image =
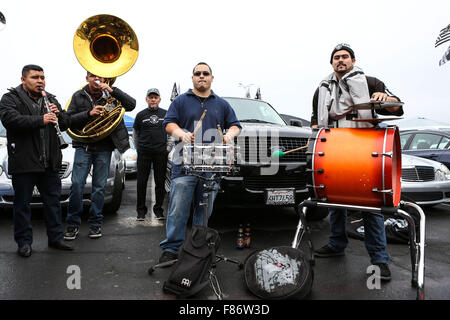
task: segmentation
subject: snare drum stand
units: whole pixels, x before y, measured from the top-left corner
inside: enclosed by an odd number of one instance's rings
[[[211,195],[214,190],[214,184],[216,181],[216,179],[219,184],[223,176],[217,178],[215,173],[209,178],[204,176],[193,173],[186,170],[186,174],[194,176],[205,182],[203,186],[204,187],[203,200],[199,205],[204,207],[204,214],[203,216],[204,220],[203,224],[206,228],[208,225],[208,210],[209,202]],[[225,257],[225,256],[216,254],[216,260],[212,267],[209,271],[210,275],[210,283],[213,290],[219,300],[223,300],[223,295],[216,276],[214,270],[217,266],[217,263],[222,261],[237,264],[239,269],[243,269],[243,263],[239,261]]]
[[[186,169],[186,174],[196,177],[205,182],[203,186],[204,187],[203,200],[204,201],[199,204],[204,207],[204,226],[207,227],[208,217],[208,206],[209,200],[214,189],[214,183],[218,179],[219,183],[222,177],[217,178],[215,172],[210,178],[200,175],[196,174],[192,172],[188,169]],[[237,264],[239,269],[243,269],[243,263],[239,261],[225,257],[225,256],[215,254],[216,260],[212,267],[209,271],[210,275],[209,277],[211,286],[214,292],[219,300],[223,300],[223,295],[220,288],[217,278],[214,271],[212,270],[216,268],[218,262],[223,261],[231,263]],[[175,259],[167,262],[160,263],[149,268],[148,273],[151,275],[156,268],[168,267],[174,265],[179,259]]]

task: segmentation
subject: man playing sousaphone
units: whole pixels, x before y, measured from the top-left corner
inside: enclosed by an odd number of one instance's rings
[[[320,84],[314,95],[311,122],[311,127],[359,128],[373,126],[370,122],[352,121],[352,118],[363,119],[371,119],[376,117],[375,112],[379,114],[399,116],[403,114],[402,107],[398,105],[383,109],[375,109],[357,110],[356,115],[351,106],[364,103],[387,101],[399,103],[400,99],[390,93],[381,81],[373,77],[365,76],[362,70],[355,65],[355,54],[348,44],[340,44],[333,49],[330,59],[334,72],[327,76]],[[363,212],[365,243],[373,265],[377,265],[380,269],[380,280],[390,281],[391,273],[388,267],[390,256],[386,251],[386,238],[383,214],[368,212]],[[339,209],[329,208],[331,234],[326,245],[314,252],[316,257],[331,257],[342,256],[348,243],[345,227],[347,216],[347,209]]]
[[[116,148],[121,154],[130,148],[128,132],[122,118],[117,127],[107,136],[99,141],[89,143],[73,140],[72,146],[76,149],[74,159],[72,175],[72,183],[70,191],[68,211],[66,220],[67,228],[64,236],[64,240],[73,240],[77,237],[81,221],[81,214],[83,210],[83,192],[87,176],[92,164],[92,182],[91,203],[88,221],[90,227],[89,238],[98,238],[102,236],[101,229],[103,218],[102,213],[104,202],[105,189],[109,172],[112,151]],[[105,107],[108,93],[120,102],[126,111],[132,111],[136,105],[136,100],[118,88],[109,86],[105,78],[87,72],[86,80],[88,84],[73,94],[71,101],[67,109],[68,115],[85,112],[85,121],[83,125],[69,128],[75,130],[80,130],[89,122],[100,116]]]

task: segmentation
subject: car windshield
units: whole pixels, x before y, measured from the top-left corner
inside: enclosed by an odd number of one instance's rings
[[[272,123],[282,125],[286,125],[286,124],[279,114],[275,111],[273,107],[267,103],[259,100],[244,99],[234,98],[225,98],[230,104],[235,112],[237,117],[239,121],[244,122],[251,122]]]

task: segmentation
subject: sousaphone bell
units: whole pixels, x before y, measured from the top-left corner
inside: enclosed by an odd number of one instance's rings
[[[74,51],[77,59],[84,69],[93,74],[107,79],[108,84],[112,85],[117,77],[124,74],[133,66],[137,59],[139,50],[138,39],[132,28],[123,20],[115,16],[111,15],[102,14],[93,16],[83,21],[75,32],[73,43]],[[73,129],[66,130],[71,138],[77,141],[88,143],[101,140],[109,135],[119,124],[123,118],[125,111],[120,102],[120,101],[110,96],[108,92],[105,92],[107,99],[104,110],[101,115],[88,123],[81,130]]]

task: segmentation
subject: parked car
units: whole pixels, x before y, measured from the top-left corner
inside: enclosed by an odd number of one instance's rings
[[[306,127],[310,127],[310,121],[294,116],[286,114],[280,114],[280,115],[285,121],[288,125],[301,126]]]
[[[444,164],[431,160],[406,154],[402,154],[402,170],[401,185],[402,199],[406,201],[413,201],[422,206],[428,206],[443,203],[450,203],[450,171]]]
[[[114,213],[119,209],[122,198],[122,192],[125,186],[125,165],[119,152],[116,149],[112,154],[111,159],[110,172],[107,181],[104,210],[105,213]],[[60,203],[62,207],[67,207],[69,200],[69,195],[71,183],[71,175],[75,150],[71,145],[71,138],[63,131],[64,139],[70,146],[62,150],[63,157],[61,169],[59,173],[61,178],[62,186]],[[13,204],[14,192],[10,175],[8,175],[8,158],[6,145],[0,148],[0,208],[12,208]],[[85,188],[83,194],[83,205],[87,206],[90,205],[90,198],[92,187],[91,173],[87,176]],[[35,187],[31,203],[31,208],[42,208],[43,204],[38,190]]]
[[[242,126],[242,130],[239,137],[235,139],[235,144],[240,147],[241,160],[238,173],[224,176],[221,183],[215,206],[239,207],[243,206],[252,207],[286,206],[295,207],[302,201],[310,196],[306,184],[306,149],[287,154],[276,161],[271,157],[273,151],[279,149],[286,151],[306,145],[312,129],[288,125],[273,107],[269,103],[259,100],[245,98],[225,97],[234,110]],[[170,182],[172,162],[174,158],[175,147],[169,154],[166,178],[166,191],[170,192]],[[308,210],[308,219],[318,219],[326,216],[326,211],[320,210]]]
[[[437,161],[442,163],[448,167],[450,167],[450,131],[430,130],[406,130],[400,132],[402,151],[404,154],[413,155]]]
[[[125,171],[126,175],[132,175],[137,173],[137,152],[132,135],[129,135],[129,139],[130,147],[122,156],[125,162]]]

